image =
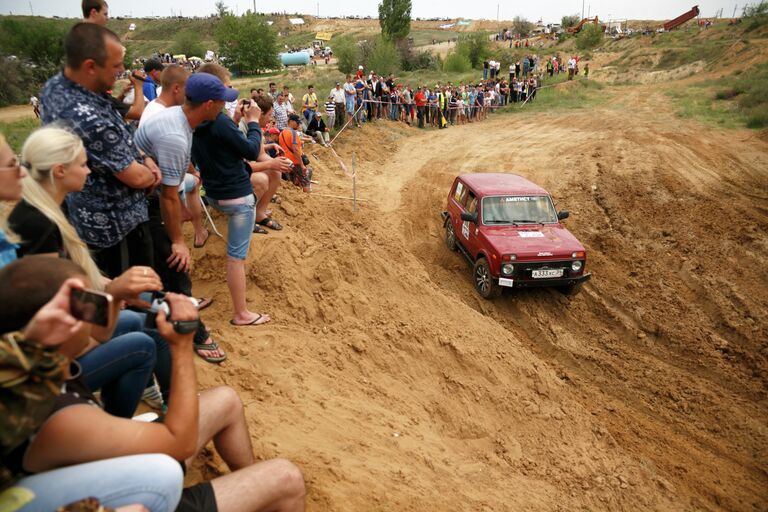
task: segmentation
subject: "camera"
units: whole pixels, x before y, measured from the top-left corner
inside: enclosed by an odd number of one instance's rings
[[[176,321],[172,319],[172,314],[169,303],[165,299],[165,292],[153,292],[151,293],[141,294],[140,298],[150,303],[150,307],[145,310],[146,318],[145,327],[149,329],[157,329],[156,319],[159,312],[164,312],[167,320],[171,323],[176,331],[181,334],[186,334],[195,331],[199,324],[199,319],[184,321]],[[197,309],[199,303],[195,298],[186,297]]]

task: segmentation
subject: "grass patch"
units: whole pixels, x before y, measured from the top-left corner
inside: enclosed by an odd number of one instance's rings
[[[591,80],[580,79],[567,85],[559,85],[555,87],[546,87],[537,91],[534,101],[529,102],[521,109],[518,104],[513,104],[503,108],[502,111],[513,113],[521,113],[525,111],[545,112],[571,110],[581,110],[595,107],[606,102],[609,97],[605,92],[604,84]],[[558,78],[544,83],[550,85],[564,81]]]
[[[0,122],[0,131],[6,138],[8,143],[15,153],[20,153],[22,145],[28,136],[32,131],[40,126],[40,120],[30,118],[7,123],[5,122]]]

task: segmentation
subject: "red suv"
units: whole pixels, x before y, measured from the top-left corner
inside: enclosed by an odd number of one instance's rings
[[[479,294],[486,299],[497,297],[504,287],[554,286],[566,294],[577,293],[582,283],[590,279],[591,274],[585,272],[586,252],[583,245],[559,222],[570,215],[567,211],[556,212],[552,199],[544,189],[518,175],[499,173],[473,173],[456,177],[448,197],[447,211],[443,212],[446,245],[453,251],[460,250],[473,266],[474,285]]]

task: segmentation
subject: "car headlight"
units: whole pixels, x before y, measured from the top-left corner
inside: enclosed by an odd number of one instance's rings
[[[572,266],[571,267],[573,272],[578,272],[582,270],[583,266],[583,262],[579,260],[577,260],[572,262]]]
[[[514,265],[513,265],[509,263],[506,263],[502,265],[501,270],[502,274],[508,276],[513,274],[514,270]]]

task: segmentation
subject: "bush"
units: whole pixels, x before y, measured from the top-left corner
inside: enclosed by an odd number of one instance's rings
[[[219,52],[221,56],[226,58],[228,66],[235,66],[241,73],[258,72],[268,69],[276,69],[280,67],[280,63],[277,57],[277,37],[275,31],[267,25],[263,17],[252,14],[237,17],[228,14],[221,19],[216,30],[216,39],[219,45]]]
[[[561,18],[561,26],[563,30],[572,27],[576,26],[579,22],[580,18],[579,14],[575,14],[571,15],[566,15]]]
[[[748,6],[744,12],[744,20],[746,23],[745,31],[747,32],[755,30],[763,26],[768,25],[768,3],[762,2],[762,0],[758,6]]]
[[[370,58],[367,62],[367,68],[376,70],[379,75],[383,77],[391,73],[397,73],[400,69],[400,59],[397,50],[393,44],[382,39],[376,42]]]
[[[202,57],[205,55],[205,49],[199,35],[196,31],[189,29],[180,31],[174,36],[171,51],[172,54],[183,54],[189,57],[193,56]]]
[[[715,96],[715,100],[726,100],[731,99],[737,96],[743,92],[743,91],[733,87],[727,89],[716,91]]]
[[[768,127],[768,106],[765,105],[760,108],[756,109],[747,119],[746,126],[753,129],[759,129]]]
[[[472,69],[472,65],[468,57],[464,53],[456,52],[451,52],[444,61],[443,66],[443,71],[454,73],[466,73]]]
[[[593,24],[585,24],[579,33],[576,38],[576,47],[580,50],[585,50],[592,49],[600,45],[603,39],[603,32],[601,26]]]
[[[6,59],[2,59],[2,67],[4,71],[4,77],[0,84],[0,106],[14,105],[27,103],[32,94],[39,95],[37,85],[33,79],[32,73],[28,65],[17,60]]]
[[[402,56],[402,69],[405,71],[411,71],[423,69],[429,69],[434,70],[439,68],[438,63],[438,59],[430,52],[426,51],[418,52],[414,52],[409,49],[404,49]]]
[[[337,64],[340,71],[345,74],[350,74],[354,72],[361,61],[358,47],[350,38],[342,38],[338,40],[334,39],[333,47],[334,55],[337,59]]]

